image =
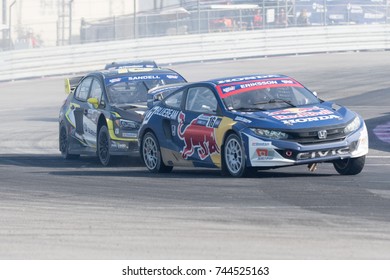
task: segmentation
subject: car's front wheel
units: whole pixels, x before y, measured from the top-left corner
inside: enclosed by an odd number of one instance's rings
[[[59,149],[63,158],[67,159],[68,160],[72,159],[76,159],[80,157],[80,155],[78,154],[71,154],[69,151],[69,136],[67,132],[66,126],[63,124],[62,123],[60,127],[59,140]]]
[[[333,163],[334,167],[339,174],[344,175],[356,175],[360,173],[363,169],[365,164],[365,156],[360,156],[362,157],[344,159],[335,161]]]
[[[98,134],[97,143],[97,155],[101,164],[105,166],[109,165],[111,157],[110,152],[110,138],[107,126],[103,125],[100,129]]]
[[[224,144],[223,152],[223,156],[222,171],[224,175],[226,173],[234,177],[242,177],[252,175],[256,170],[246,167],[246,157],[244,149],[242,143],[241,139],[235,134],[230,134],[227,138]]]
[[[156,137],[152,132],[148,132],[142,137],[141,148],[142,158],[148,170],[154,173],[167,173],[173,170],[173,166],[166,166],[163,161],[161,154],[160,146]]]

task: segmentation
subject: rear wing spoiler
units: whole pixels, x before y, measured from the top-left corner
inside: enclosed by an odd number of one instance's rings
[[[65,81],[65,93],[68,94],[69,94],[74,91],[74,90],[84,76],[75,76],[77,77],[65,78],[64,83]]]
[[[149,109],[151,108],[158,103],[164,98],[177,89],[183,86],[186,83],[181,83],[179,84],[174,84],[156,87],[148,91],[147,96],[147,108]]]

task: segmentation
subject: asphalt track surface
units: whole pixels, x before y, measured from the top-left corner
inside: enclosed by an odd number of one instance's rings
[[[385,128],[390,121],[390,52],[366,52],[266,58],[194,64],[175,65],[171,67],[184,75],[191,81],[231,75],[262,73],[278,73],[290,75],[317,92],[321,98],[336,101],[357,111],[365,118],[369,130],[370,150],[364,171],[356,176],[339,176],[330,164],[321,164],[316,172],[312,173],[302,166],[260,172],[255,178],[235,179],[220,176],[218,170],[177,168],[170,174],[160,175],[150,174],[137,158],[124,159],[112,167],[101,167],[93,157],[83,157],[74,161],[64,161],[58,151],[58,110],[65,98],[62,77],[12,82],[0,84],[0,113],[1,123],[0,146],[0,259],[390,259],[390,145],[387,141]],[[378,126],[382,129],[380,134],[373,133]]]

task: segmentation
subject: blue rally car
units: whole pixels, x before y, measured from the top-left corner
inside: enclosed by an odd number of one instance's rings
[[[97,155],[102,165],[109,165],[112,161],[112,155],[138,155],[137,134],[147,107],[147,93],[151,88],[166,85],[187,82],[182,76],[173,70],[153,67],[149,68],[124,68],[92,72],[84,76],[74,89],[70,86],[70,81],[66,80],[66,90],[69,94],[60,110],[59,119],[59,150],[65,159],[76,158],[83,154]]]
[[[268,169],[296,165],[307,164],[310,170],[315,170],[317,163],[331,162],[338,173],[345,175],[354,175],[361,172],[365,163],[365,156],[368,152],[368,136],[366,126],[361,116],[343,106],[321,100],[312,92],[292,78],[282,75],[253,75],[224,78],[202,82],[184,84],[179,87],[165,87],[149,91],[148,109],[138,134],[141,156],[147,168],[152,172],[170,172],[174,166],[216,167],[221,169],[223,174],[229,174],[234,177],[242,177],[261,169]]]

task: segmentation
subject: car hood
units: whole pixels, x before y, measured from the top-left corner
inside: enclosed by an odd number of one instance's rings
[[[145,104],[121,104],[121,105],[117,105],[113,107],[114,111],[118,113],[122,118],[138,122],[142,122],[145,113],[147,109]]]
[[[270,129],[287,130],[308,129],[313,128],[333,126],[343,126],[352,121],[356,114],[348,109],[333,103],[325,102],[324,103],[306,106],[293,107],[263,111],[249,112],[236,112],[234,120],[242,122],[252,127],[258,127]]]

